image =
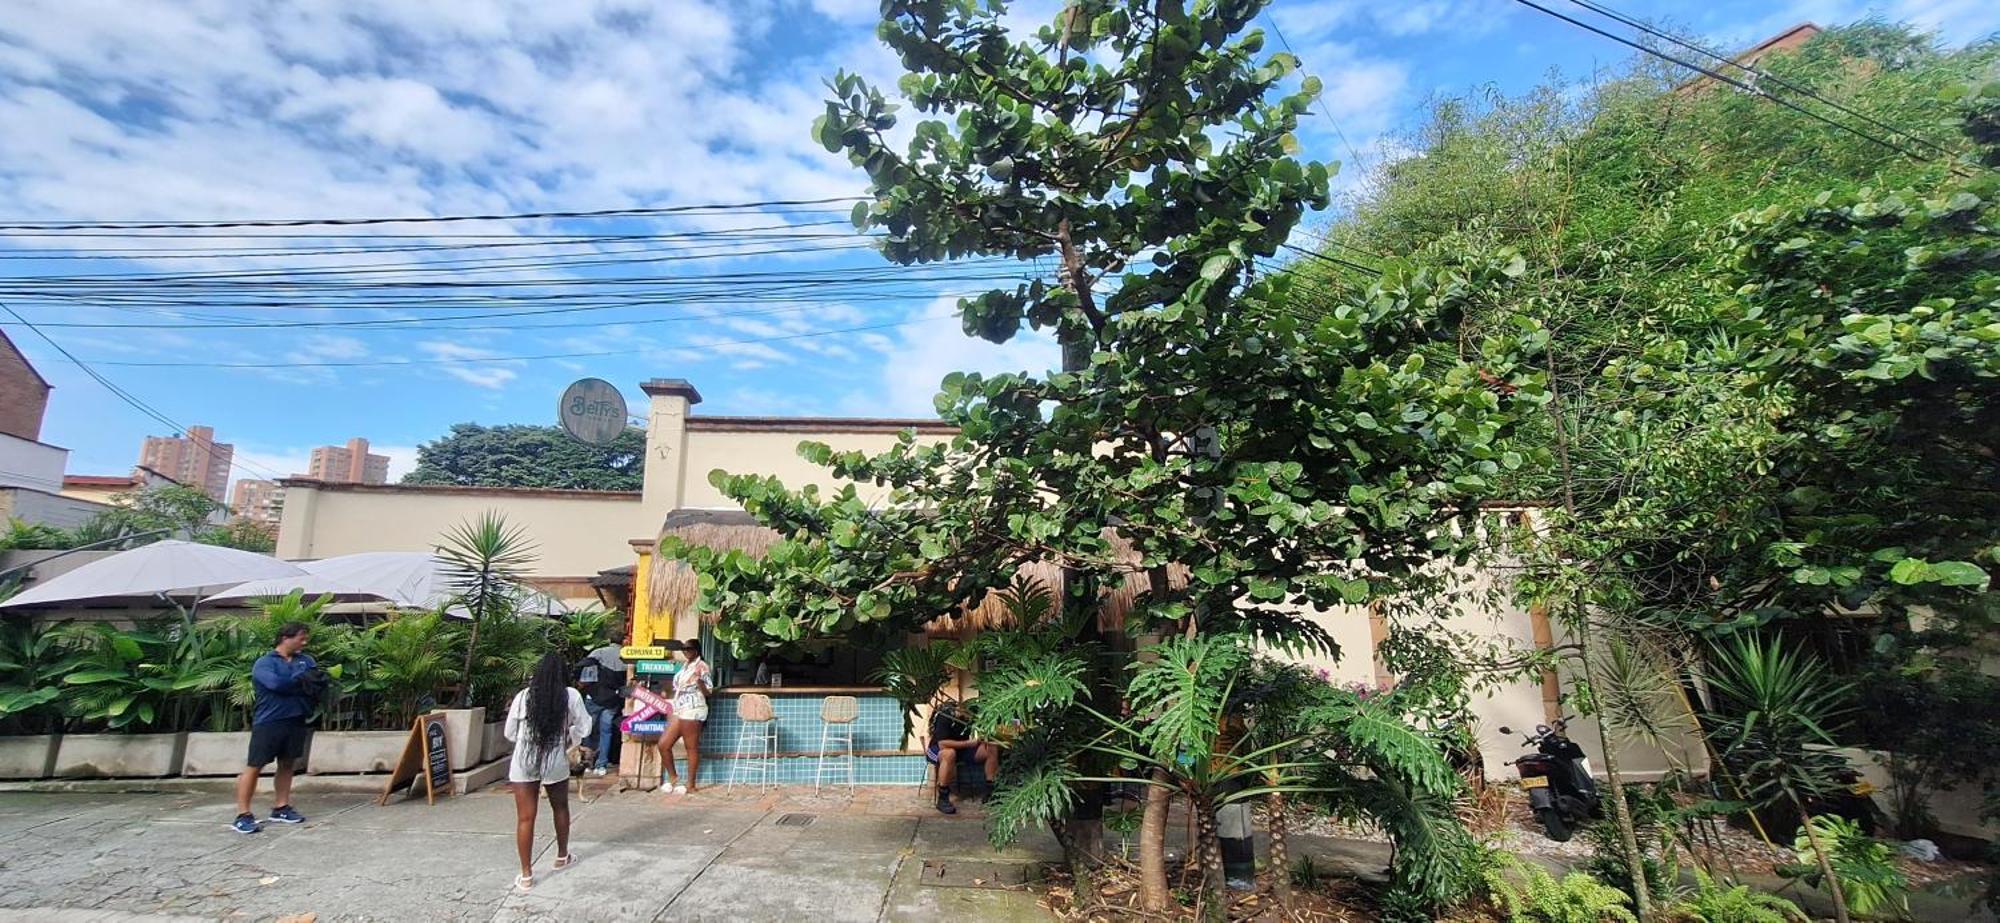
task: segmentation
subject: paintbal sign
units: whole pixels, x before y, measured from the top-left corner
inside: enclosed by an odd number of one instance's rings
[[[583,443],[599,446],[608,445],[624,431],[628,417],[627,406],[621,393],[609,382],[596,378],[584,378],[570,385],[562,395],[559,408],[559,421],[567,434]]]

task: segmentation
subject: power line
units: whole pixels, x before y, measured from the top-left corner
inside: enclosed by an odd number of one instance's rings
[[[1805,86],[1793,83],[1762,69],[1655,28],[1643,21],[1591,0],[1568,0],[1573,4],[1619,22],[1747,73],[1760,83],[1769,82],[1803,95],[1845,114],[1861,120],[1879,129],[1905,137],[1946,157],[1953,156],[1953,151],[1912,132],[1898,128],[1822,95]]]
[[[233,228],[264,228],[449,223],[459,222],[605,218],[610,217],[648,217],[666,215],[758,210],[768,208],[816,205],[860,201],[863,197],[843,196],[812,199],[785,199],[723,204],[706,204],[660,207],[432,216],[134,222],[73,222],[56,219],[47,220],[15,219],[0,224],[0,230],[46,231],[51,230],[167,230]]]
[[[1357,168],[1365,169],[1360,153],[1344,134],[1338,121],[1326,106],[1323,99],[1316,99],[1319,110],[1331,124],[1336,135],[1353,158]],[[1292,54],[1294,58],[1298,56],[1278,25],[1276,17],[1267,11],[1263,16],[1287,53]]]
[[[929,321],[952,319],[956,315],[933,315],[899,321],[733,341],[696,343],[683,347],[650,347],[638,349],[541,354],[536,355],[439,357],[421,360],[364,360],[317,362],[240,363],[121,361],[93,360],[97,365],[122,367],[171,368],[274,369],[383,367],[518,362],[634,355],[665,349],[711,349],[721,347],[744,346],[893,328]],[[60,350],[68,361],[87,368],[83,362],[65,351]]]
[[[1770,101],[1841,131],[1848,133],[1901,154],[1919,162],[1928,162],[1930,158],[1895,142],[1878,137],[1805,108],[1790,100],[1774,95],[1714,70],[1690,62],[1541,5],[1533,0],[1516,0],[1516,2],[1601,36],[1618,42],[1641,52],[1695,71],[1743,91]],[[1949,165],[1953,172],[1961,172],[1956,165]]]
[[[8,304],[0,301],[0,306],[19,323],[33,332],[67,360],[113,394],[148,417],[167,426],[179,436],[197,442],[206,442],[211,451],[218,447],[214,442],[197,437],[188,429],[117,385],[70,352],[46,333],[23,317]],[[260,474],[256,469],[262,467],[237,462],[232,449],[230,460],[231,466],[253,474]],[[275,479],[284,476],[264,468],[262,476]]]

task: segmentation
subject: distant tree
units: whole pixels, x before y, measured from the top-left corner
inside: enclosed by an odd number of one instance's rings
[[[222,526],[206,528],[195,533],[194,540],[198,542],[249,551],[268,553],[274,552],[276,545],[276,533],[273,527],[256,521],[237,518]]]
[[[165,532],[169,534],[155,537],[189,538],[211,528],[211,517],[224,509],[223,505],[199,489],[178,485],[155,485],[113,495],[111,507],[77,529],[83,539],[78,543],[144,533]]]
[[[417,467],[402,480],[404,484],[614,490],[639,490],[643,479],[645,439],[643,430],[629,429],[609,446],[593,447],[577,441],[555,426],[512,425],[482,426],[471,422],[454,425],[448,435],[420,446]]]

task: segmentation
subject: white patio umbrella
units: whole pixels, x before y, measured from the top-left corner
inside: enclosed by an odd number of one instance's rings
[[[286,577],[305,573],[296,565],[261,554],[223,547],[168,539],[104,558],[46,580],[0,604],[0,609],[113,598],[195,594],[209,588],[233,585],[248,580]]]
[[[331,594],[341,602],[377,601],[410,608],[430,608],[446,604],[455,593],[447,564],[435,555],[423,552],[365,552],[299,563],[303,574],[246,582],[205,598],[203,603],[225,603],[285,595],[297,589],[309,596]],[[568,607],[543,594],[525,590],[522,610],[548,615],[566,612]],[[463,617],[462,610],[447,613]]]

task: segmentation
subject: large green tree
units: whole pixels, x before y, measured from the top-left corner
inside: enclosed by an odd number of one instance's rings
[[[1005,711],[1028,725],[1004,766],[996,829],[1050,823],[1075,857],[1098,837],[1088,778],[1103,774],[1120,701],[1148,701],[1123,684],[1107,655],[1155,632],[1328,648],[1306,608],[1359,604],[1426,583],[1460,544],[1453,522],[1469,515],[1506,463],[1496,441],[1539,394],[1536,375],[1514,359],[1536,332],[1508,329],[1469,343],[1467,355],[1401,359],[1435,338],[1457,339],[1453,318],[1490,301],[1521,264],[1510,255],[1429,251],[1338,303],[1295,304],[1292,278],[1272,259],[1305,212],[1326,202],[1328,168],[1295,160],[1294,124],[1320,86],[1309,77],[1296,95],[1270,99],[1297,64],[1288,54],[1262,55],[1262,34],[1247,29],[1263,2],[1076,2],[1027,41],[1004,31],[999,3],[891,0],[879,32],[910,72],[898,84],[921,119],[907,148],[891,144],[896,106],[857,76],[838,74],[816,137],[868,172],[875,197],[856,209],[856,222],[885,231],[884,256],[901,264],[989,254],[1052,261],[1055,276],[962,301],[966,332],[1000,342],[1029,327],[1052,332],[1064,349],[1064,370],[1054,374],[949,375],[936,406],[961,433],[940,446],[907,439],[881,455],[802,449],[842,478],[891,488],[887,503],[865,503],[854,489],[790,491],[776,479],[715,473],[713,481],[783,537],[762,557],[667,547],[701,571],[703,608],[720,614],[717,636],[743,649],[829,636],[896,636],[1006,586],[1022,565],[1052,565],[1066,572],[1054,622],[1066,643],[1021,645],[980,683],[986,722]],[[1164,798],[1152,797],[1141,851],[1148,906],[1165,904]],[[1095,616],[1100,590],[1126,580],[1143,591],[1120,636]],[[1150,771],[1155,790],[1206,791],[1166,764]],[[1215,732],[1186,722],[1185,750],[1205,752]],[[1173,750],[1155,726],[1129,749]]]
[[[611,490],[640,490],[643,479],[645,436],[643,430],[629,429],[607,446],[591,446],[569,437],[560,427],[514,424],[494,426],[465,423],[454,425],[446,436],[419,446],[417,466],[402,479],[404,484]]]
[[[1509,447],[1528,460],[1508,489],[1551,506],[1530,541],[1516,547],[1530,565],[1517,586],[1530,600],[1550,605],[1597,654],[1581,664],[1610,722],[1644,732],[1653,723],[1639,697],[1618,695],[1603,668],[1634,650],[1690,652],[1650,667],[1671,676],[1703,650],[1685,640],[1743,631],[1780,632],[1796,638],[1848,633],[1856,610],[1888,616],[1873,623],[1894,638],[1914,610],[1991,626],[1996,509],[1994,268],[1991,174],[1949,155],[1984,150],[1950,132],[1960,117],[1952,85],[1991,66],[1997,51],[1988,43],[1948,53],[1899,28],[1872,23],[1830,31],[1797,53],[1763,63],[1780,76],[1766,87],[1802,87],[1906,132],[1895,144],[1932,152],[1922,159],[1809,119],[1753,95],[1724,91],[1675,93],[1665,75],[1641,68],[1581,95],[1555,84],[1520,98],[1446,102],[1438,107],[1412,158],[1393,167],[1332,233],[1331,253],[1381,252],[1442,244],[1479,252],[1510,248],[1529,258],[1508,312],[1466,319],[1473,330],[1533,318],[1551,334],[1542,362],[1553,395],[1543,424],[1518,430]],[[1990,107],[1974,107],[1970,133],[1990,132]],[[1360,284],[1328,272],[1317,282],[1336,293]]]

